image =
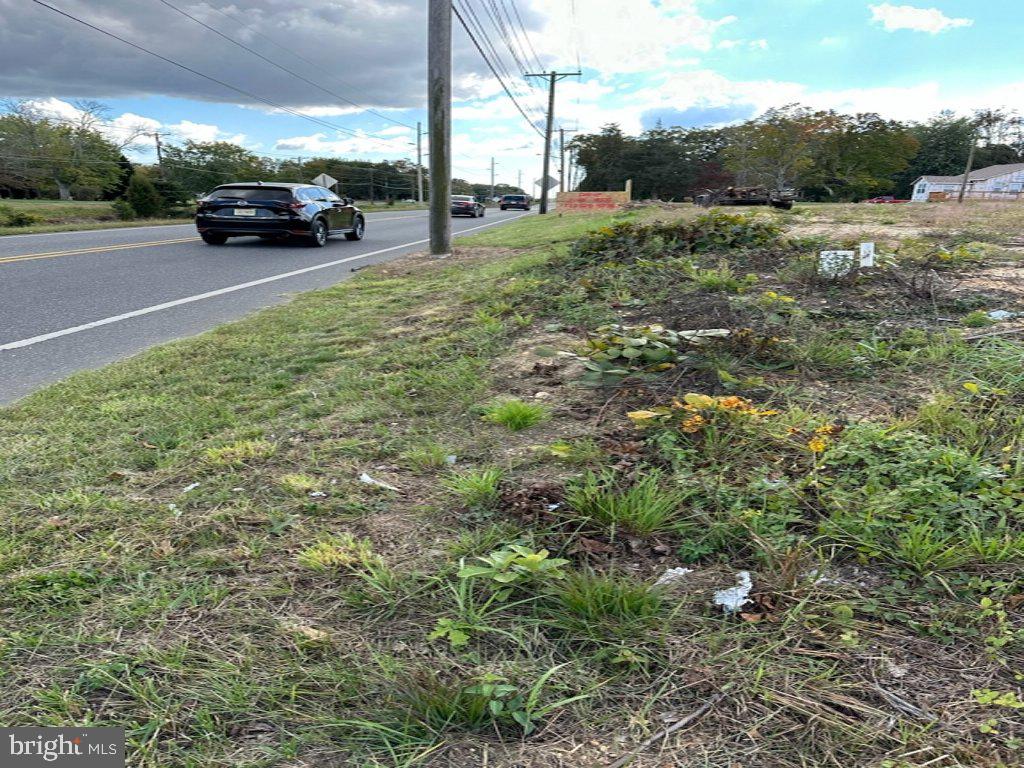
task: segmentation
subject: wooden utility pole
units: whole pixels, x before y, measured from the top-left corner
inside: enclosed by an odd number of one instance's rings
[[[490,172],[491,177],[490,186],[490,196],[491,200],[488,202],[493,202],[495,195],[495,160],[493,156],[491,157]]]
[[[417,199],[418,203],[422,204],[424,200],[423,187],[422,144],[422,126],[421,122],[417,122]]]
[[[541,183],[541,196],[539,213],[545,215],[548,211],[548,201],[549,197],[548,184],[548,178],[550,174],[550,165],[555,99],[555,85],[558,80],[571,76],[581,76],[581,71],[561,73],[552,70],[550,73],[528,73],[526,77],[541,77],[549,79],[549,87],[548,108],[546,120],[543,173]]]
[[[517,179],[517,186],[521,191],[526,191],[524,190],[523,190],[522,181],[522,169],[519,169]]]
[[[163,162],[162,147],[160,133],[158,132],[154,132],[153,137],[155,141],[158,164],[162,172]]]
[[[969,180],[969,176],[972,170],[977,141],[977,131],[972,129],[971,138],[971,142],[967,161],[958,196],[958,203],[962,204],[964,200],[966,190]]]
[[[431,254],[442,258],[451,254],[451,218],[449,209],[451,192],[451,73],[452,9],[451,0],[429,0],[428,39],[428,114],[429,155],[431,180],[429,224]]]

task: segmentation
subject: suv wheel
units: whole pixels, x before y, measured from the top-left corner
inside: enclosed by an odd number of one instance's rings
[[[225,244],[227,240],[227,236],[221,233],[209,232],[203,232],[200,236],[205,243],[209,245],[221,245]]]
[[[324,247],[327,243],[329,231],[326,222],[321,218],[317,218],[312,222],[310,232],[309,244],[314,247]]]
[[[345,233],[346,239],[350,241],[357,241],[362,240],[365,232],[365,222],[362,216],[356,216],[354,223],[353,231]]]

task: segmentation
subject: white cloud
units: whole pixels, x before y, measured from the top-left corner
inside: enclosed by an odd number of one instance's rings
[[[183,139],[196,142],[213,142],[218,140],[222,136],[222,132],[218,126],[210,124],[197,123],[189,120],[182,120],[181,122],[166,126],[171,131],[172,131]]]
[[[973,20],[968,18],[954,18],[946,16],[943,12],[936,8],[919,8],[908,5],[894,5],[888,2],[869,6],[872,13],[872,22],[881,23],[884,29],[889,32],[906,29],[936,34],[949,29],[973,26]]]
[[[714,47],[714,36],[718,30],[736,20],[736,16],[725,16],[717,19],[705,18],[700,11],[698,0],[633,0],[610,3],[590,0],[572,3],[567,0],[532,0],[532,9],[544,15],[547,23],[541,32],[531,35],[536,50],[553,54],[558,66],[575,66],[578,52],[581,65],[603,72],[625,73],[655,70],[668,64],[673,54],[681,49],[708,51]]]
[[[321,156],[350,156],[357,154],[379,155],[393,159],[410,156],[415,153],[415,149],[409,145],[409,137],[404,135],[387,138],[379,138],[360,132],[355,136],[346,136],[338,134],[332,138],[324,131],[305,136],[297,136],[278,139],[274,145],[274,150]]]
[[[765,39],[761,38],[749,42],[749,47],[753,49],[760,50],[767,50],[769,47],[769,42]]]

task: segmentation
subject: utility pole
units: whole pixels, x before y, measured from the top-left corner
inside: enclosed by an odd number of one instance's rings
[[[449,256],[451,251],[451,218],[449,209],[451,192],[451,119],[452,71],[451,52],[452,30],[452,0],[429,0],[428,15],[428,125],[431,184],[429,224],[431,254],[440,257]]]
[[[570,133],[577,132],[571,129],[567,130],[561,127],[559,128],[560,140],[559,146],[560,152],[560,182],[559,191],[562,192],[566,191],[566,172],[565,149],[565,133],[568,132]],[[570,165],[571,163],[571,152],[570,154]]]
[[[962,204],[964,200],[966,190],[973,165],[977,141],[977,131],[972,129],[970,149],[963,178],[960,187],[958,197],[958,204]]]
[[[581,76],[581,71],[561,73],[552,70],[550,73],[527,73],[526,77],[541,77],[549,79],[549,89],[548,108],[546,121],[543,171],[541,186],[541,196],[539,213],[545,215],[548,211],[548,201],[549,197],[548,184],[548,178],[550,171],[551,150],[555,99],[555,85],[558,80],[571,76]]]
[[[369,201],[372,206],[374,199],[374,184],[373,177],[374,169],[370,168],[369,171]]]
[[[422,143],[422,123],[417,121],[417,199],[418,203],[422,204],[424,200],[423,189]]]
[[[492,202],[495,195],[495,160],[493,156],[491,157],[490,172],[491,176],[490,191],[490,196]]]
[[[522,169],[519,169],[517,179],[517,187],[521,190],[523,190],[522,183]]]
[[[162,146],[159,132],[154,132],[153,137],[155,141],[158,164],[162,173],[163,163]]]

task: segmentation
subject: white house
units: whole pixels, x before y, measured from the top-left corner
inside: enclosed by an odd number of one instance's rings
[[[972,171],[968,178],[966,196],[975,199],[993,199],[1014,200],[1024,198],[1024,163],[996,165]],[[919,202],[929,200],[932,193],[944,193],[952,197],[958,195],[963,178],[963,174],[955,176],[922,176],[914,182],[911,200]]]

